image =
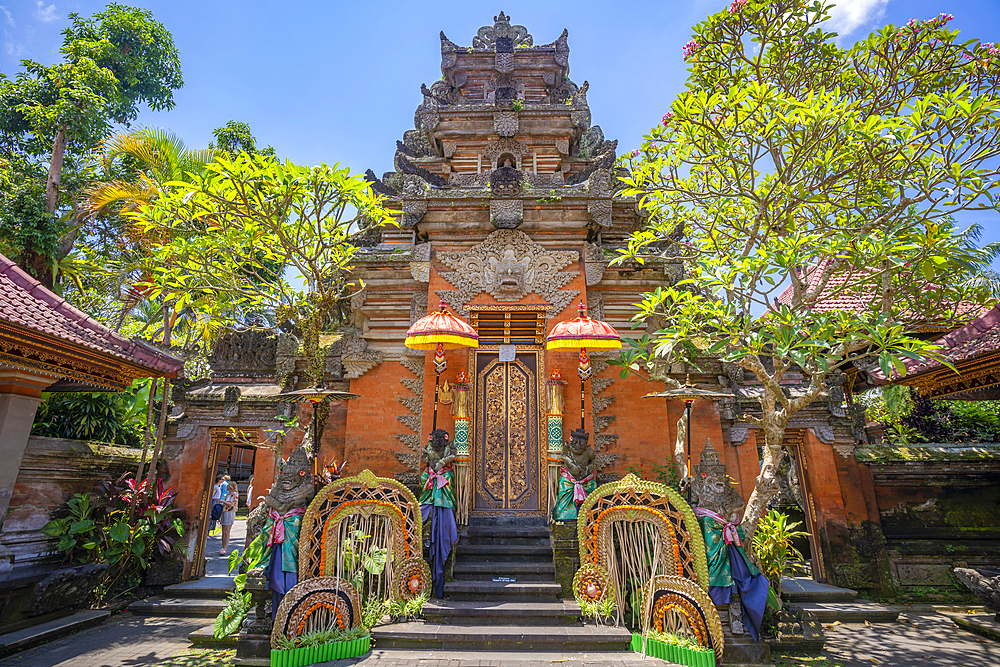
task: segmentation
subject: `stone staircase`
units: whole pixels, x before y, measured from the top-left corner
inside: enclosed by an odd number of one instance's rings
[[[820,583],[804,577],[784,577],[782,581],[782,596],[791,608],[814,615],[816,620],[822,623],[830,623],[838,621],[845,623],[878,622],[890,622],[896,620],[900,611],[889,606],[858,598],[858,591]]]
[[[372,633],[379,648],[496,651],[581,651],[607,653],[628,650],[631,634],[623,629],[582,624],[578,604],[560,598],[561,586],[556,583],[550,532],[543,518],[487,518],[471,517],[469,526],[461,532],[453,570],[454,580],[445,584],[446,600],[433,600],[424,605],[424,620],[379,626]]]
[[[235,646],[237,637],[233,635],[220,640],[214,639],[214,620],[223,609],[227,597],[234,588],[232,578],[228,577],[209,576],[201,579],[164,587],[163,595],[133,602],[127,609],[135,615],[158,617],[205,617],[207,625],[189,634],[188,639],[196,646],[206,648],[218,648]]]

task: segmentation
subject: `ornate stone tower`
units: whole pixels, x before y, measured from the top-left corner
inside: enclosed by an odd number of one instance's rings
[[[449,353],[449,375],[465,368],[470,378],[472,415],[469,456],[475,484],[472,512],[544,512],[547,435],[544,381],[554,366],[571,373],[576,365],[575,352],[545,353],[544,337],[553,324],[576,315],[576,304],[584,298],[592,314],[627,332],[632,305],[641,292],[665,281],[664,264],[608,270],[610,254],[641,222],[633,199],[614,196],[622,187],[616,176],[616,141],[607,140],[592,119],[587,100],[588,84],[570,80],[568,33],[539,46],[527,30],[501,13],[492,25],[480,28],[469,47],[458,46],[441,33],[442,79],[421,89],[424,97],[414,116],[414,125],[397,144],[393,171],[368,178],[397,216],[399,228],[384,228],[359,255],[356,271],[367,287],[355,305],[371,368],[352,381],[352,390],[364,395],[349,407],[346,456],[407,481],[416,481],[419,445],[426,438],[434,384],[428,361],[403,347],[406,329],[440,299],[480,331],[479,351]],[[596,358],[592,395],[587,397],[601,473],[613,475],[617,444],[611,371],[605,359]],[[579,419],[579,399],[567,389],[567,419]]]

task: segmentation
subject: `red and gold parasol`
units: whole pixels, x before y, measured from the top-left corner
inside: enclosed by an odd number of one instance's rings
[[[447,368],[443,350],[465,347],[478,347],[478,334],[470,325],[446,311],[446,303],[442,300],[439,306],[440,310],[429,314],[416,321],[408,330],[405,345],[412,349],[426,351],[435,350],[434,362],[436,371],[434,413],[432,430],[436,429],[438,402],[438,390],[440,375]]]
[[[547,349],[580,349],[578,371],[581,381],[581,430],[585,430],[584,405],[584,382],[592,375],[587,348],[604,350],[621,349],[621,338],[614,328],[605,322],[588,317],[585,303],[581,301],[577,318],[557,323],[547,337]]]

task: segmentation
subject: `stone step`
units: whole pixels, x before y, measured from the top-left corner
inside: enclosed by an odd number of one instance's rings
[[[378,648],[498,651],[508,652],[541,651],[577,651],[624,652],[629,650],[631,633],[624,629],[604,626],[583,625],[571,626],[460,626],[432,623],[425,620],[374,627],[371,632]]]
[[[790,603],[827,602],[844,602],[849,603],[857,599],[858,594],[855,590],[838,587],[818,582],[806,577],[783,577],[781,584],[782,599]]]
[[[239,636],[238,632],[218,640],[214,638],[214,623],[203,627],[189,634],[188,639],[193,645],[199,648],[209,648],[220,649],[224,648],[235,647]]]
[[[473,514],[469,517],[468,527],[495,526],[510,526],[523,528],[528,527],[547,527],[548,524],[546,516],[519,516],[515,515],[501,516],[485,516]]]
[[[551,539],[547,534],[543,537],[529,536],[524,537],[520,536],[487,536],[477,535],[469,536],[462,534],[460,536],[460,542],[464,544],[473,545],[510,546],[539,546],[547,548],[551,551]]]
[[[552,562],[553,554],[551,547],[540,545],[502,545],[494,544],[478,545],[464,544],[460,541],[456,548],[456,560],[468,561],[505,562],[519,561]]]
[[[514,577],[517,582],[530,581],[554,581],[555,567],[552,562],[530,562],[466,561],[455,562],[453,569],[454,579],[459,581],[480,580],[490,580],[495,576]]]
[[[235,590],[235,585],[231,577],[205,577],[200,579],[167,586],[163,590],[164,595],[172,597],[215,599],[225,600],[231,592]]]
[[[839,621],[843,623],[880,622],[890,622],[896,620],[900,612],[888,606],[875,603],[865,600],[858,599],[851,602],[830,602],[798,603],[790,604],[789,608],[813,613],[819,623],[829,623]]]
[[[539,537],[546,538],[551,535],[549,527],[544,525],[535,526],[531,525],[469,525],[459,533],[464,536],[477,537]]]
[[[225,600],[157,596],[131,603],[127,609],[135,615],[144,616],[171,617],[200,617],[213,618],[217,616],[225,606]]]
[[[111,612],[106,610],[82,610],[63,617],[42,623],[20,630],[0,635],[0,657],[19,651],[52,641],[62,636],[100,624],[106,619],[111,616]]]
[[[513,602],[556,602],[562,589],[559,584],[552,582],[525,582],[507,583],[479,580],[481,581],[453,581],[445,583],[444,589],[446,596],[453,600],[464,600],[490,602],[508,601]]]
[[[481,625],[486,626],[509,625],[543,626],[578,625],[581,613],[578,603],[569,601],[549,602],[497,602],[444,600],[439,602],[427,602],[423,609],[423,615],[427,622],[432,623],[454,625]]]

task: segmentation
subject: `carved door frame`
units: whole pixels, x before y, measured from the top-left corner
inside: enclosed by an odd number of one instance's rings
[[[475,504],[476,493],[473,485],[471,514],[481,516],[545,516],[548,510],[547,473],[547,426],[544,418],[546,397],[544,380],[547,376],[545,369],[545,353],[542,345],[517,344],[516,355],[529,354],[535,355],[535,406],[533,423],[534,429],[535,475],[536,491],[538,499],[538,509],[521,511],[509,509],[476,509]],[[479,431],[481,416],[478,406],[478,359],[480,354],[499,355],[499,345],[493,344],[480,345],[473,353],[468,355],[468,372],[472,382],[472,390],[471,403],[473,407],[470,434],[470,475],[469,482],[474,485],[478,475],[478,463],[482,450]]]
[[[812,578],[817,581],[825,583],[828,579],[826,573],[821,545],[818,534],[815,504],[811,490],[811,482],[803,444],[805,428],[789,428],[785,430],[782,446],[788,450],[789,455],[793,455],[804,507],[801,507],[806,521],[806,529],[809,534],[809,543],[812,559]]]
[[[207,543],[207,536],[211,505],[212,490],[217,472],[219,447],[223,440],[233,440],[227,435],[230,430],[235,429],[248,436],[252,432],[252,438],[257,439],[259,435],[257,427],[209,427],[209,446],[208,463],[204,474],[202,498],[199,508],[199,520],[196,543],[190,557],[191,567],[187,577],[189,580],[204,577],[206,568],[205,555]]]

